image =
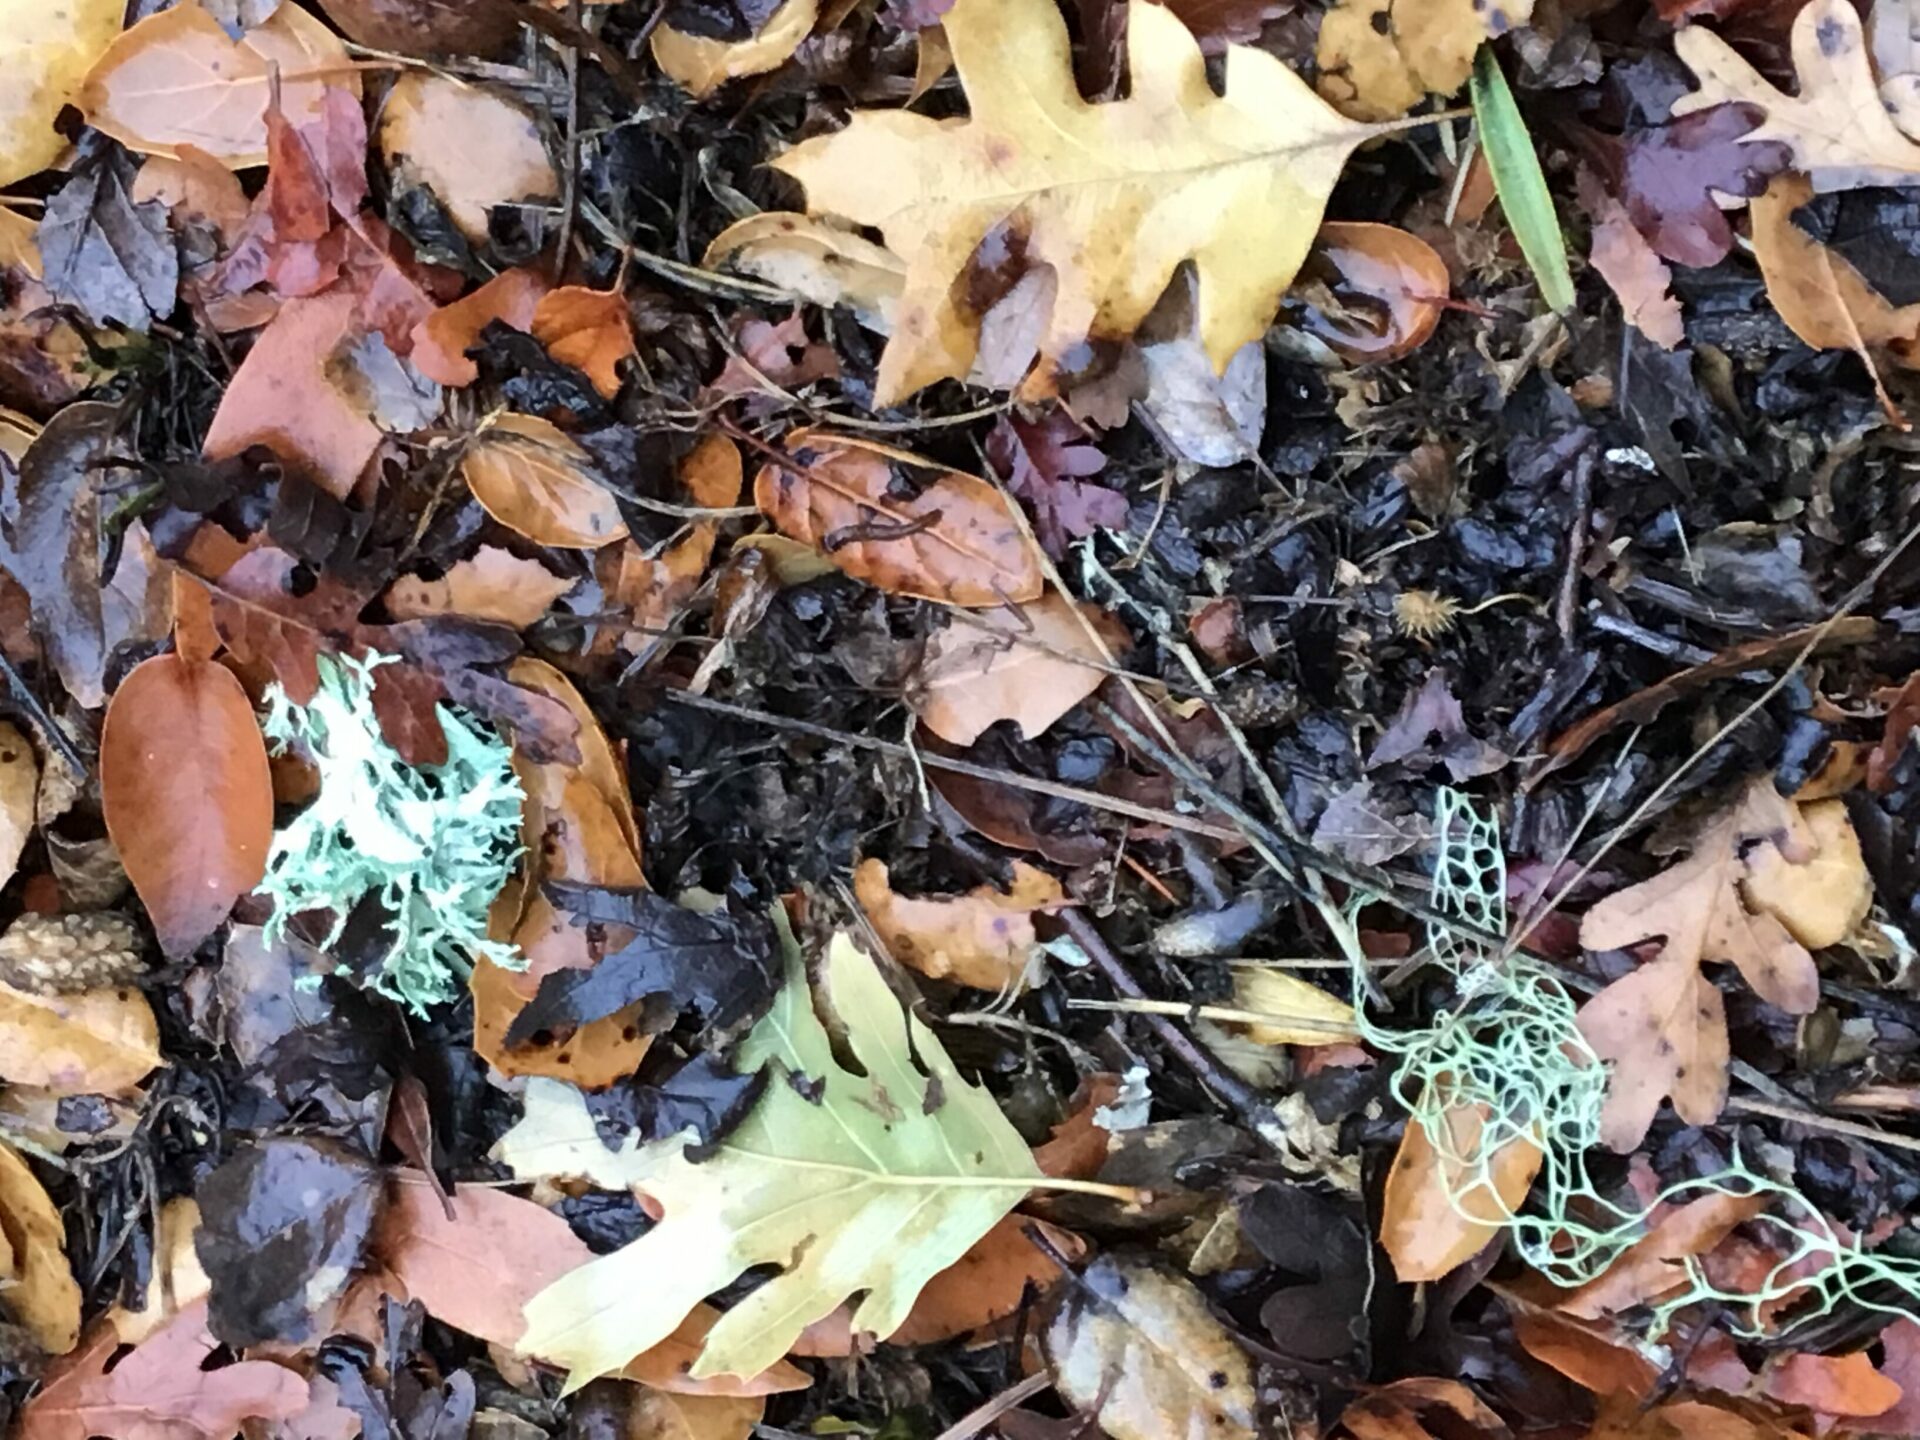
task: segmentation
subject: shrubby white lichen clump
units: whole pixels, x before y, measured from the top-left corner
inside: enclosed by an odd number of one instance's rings
[[[297,749],[318,766],[317,799],[275,836],[260,890],[275,903],[268,935],[278,937],[293,916],[312,911],[332,911],[332,926],[320,944],[323,950],[339,939],[354,908],[371,894],[380,897],[392,943],[378,968],[358,979],[418,1012],[456,998],[477,957],[517,968],[524,964],[514,947],[487,938],[487,911],[517,862],[523,792],[510,764],[510,747],[491,731],[475,727],[449,705],[437,707],[449,758],[438,766],[411,766],[383,739],[372,705],[373,671],[391,658],[371,654],[364,659],[321,657],[319,687],[308,705],[294,703],[278,685],[269,689],[262,729],[278,754]]]

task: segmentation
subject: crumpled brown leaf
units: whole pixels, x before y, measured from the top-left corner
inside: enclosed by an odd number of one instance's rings
[[[870,856],[855,867],[852,881],[856,898],[895,959],[927,976],[998,993],[1018,992],[1031,983],[1039,946],[1032,919],[1034,913],[1067,903],[1065,890],[1051,874],[1015,860],[1012,886],[1005,892],[986,884],[959,896],[910,897],[897,893],[890,885],[887,864]]]
[[[955,619],[930,639],[909,701],[929,731],[954,745],[971,745],[993,723],[1011,719],[1028,739],[1037,736],[1103,685],[1111,662],[1087,629],[1089,623],[1116,656],[1130,643],[1124,625],[1112,614],[1070,600],[1051,590],[1028,604]]]

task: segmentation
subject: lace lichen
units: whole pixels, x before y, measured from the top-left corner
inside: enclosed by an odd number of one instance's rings
[[[1515,1251],[1526,1263],[1564,1288],[1581,1285],[1605,1272],[1647,1232],[1658,1207],[1715,1194],[1765,1197],[1770,1209],[1750,1223],[1770,1230],[1778,1260],[1753,1288],[1733,1291],[1714,1284],[1698,1257],[1676,1270],[1675,1287],[1652,1303],[1650,1333],[1658,1338],[1682,1309],[1707,1301],[1727,1307],[1736,1333],[1757,1339],[1780,1310],[1790,1306],[1796,1324],[1827,1315],[1845,1301],[1882,1313],[1920,1317],[1920,1260],[1870,1249],[1831,1221],[1794,1187],[1750,1168],[1738,1153],[1717,1173],[1671,1184],[1643,1208],[1622,1206],[1600,1191],[1588,1170],[1587,1153],[1597,1147],[1609,1070],[1578,1030],[1576,1002],[1549,969],[1523,955],[1493,956],[1461,943],[1447,926],[1433,925],[1428,934],[1433,955],[1454,982],[1457,1003],[1420,1029],[1393,1030],[1368,1017],[1365,971],[1354,971],[1354,1007],[1365,1040],[1398,1059],[1393,1075],[1394,1091],[1441,1159],[1439,1174],[1451,1177],[1448,1199],[1461,1213],[1482,1221],[1499,1204],[1492,1160],[1508,1144],[1527,1141],[1542,1151],[1542,1165],[1528,1203],[1498,1215]],[[1442,790],[1437,807],[1432,907],[1483,934],[1506,934],[1506,873],[1497,824],[1457,792]],[[1464,1149],[1449,1115],[1484,1106],[1485,1123]]]
[[[392,941],[377,963],[353,977],[419,1013],[456,998],[477,957],[517,968],[524,963],[513,947],[487,938],[488,909],[516,864],[523,793],[510,764],[510,749],[496,734],[473,726],[452,706],[437,707],[449,754],[443,765],[411,766],[382,738],[372,705],[374,670],[391,659],[373,654],[364,659],[321,657],[319,686],[309,704],[296,703],[278,686],[269,689],[263,731],[278,752],[297,751],[316,764],[320,781],[316,799],[275,836],[260,889],[275,904],[268,933],[277,937],[295,915],[331,911],[331,928],[320,943],[323,950],[338,941],[355,910],[373,896]]]

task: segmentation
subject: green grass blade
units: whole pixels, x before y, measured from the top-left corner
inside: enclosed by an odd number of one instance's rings
[[[1534,145],[1491,47],[1483,44],[1477,53],[1471,79],[1471,98],[1480,138],[1503,211],[1547,304],[1558,313],[1570,310],[1576,301],[1564,239]]]

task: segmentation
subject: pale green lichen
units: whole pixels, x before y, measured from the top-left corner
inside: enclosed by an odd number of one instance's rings
[[[1661,1336],[1680,1310],[1706,1301],[1726,1306],[1735,1333],[1758,1338],[1779,1306],[1792,1305],[1797,1323],[1829,1314],[1847,1300],[1868,1310],[1920,1318],[1920,1260],[1878,1249],[1837,1226],[1791,1184],[1750,1168],[1738,1153],[1717,1173],[1671,1185],[1644,1207],[1618,1204],[1595,1185],[1586,1155],[1601,1145],[1601,1115],[1610,1071],[1579,1031],[1576,1002],[1552,971],[1523,955],[1492,956],[1460,943],[1448,928],[1429,929],[1429,943],[1438,963],[1453,979],[1458,1003],[1422,1027],[1403,1030],[1381,1025],[1366,1013],[1370,997],[1363,969],[1354,968],[1354,1007],[1364,1039],[1396,1060],[1393,1089],[1455,1179],[1447,1198],[1460,1212],[1482,1220],[1497,1199],[1492,1159],[1506,1145],[1522,1140],[1540,1147],[1542,1164],[1529,1201],[1499,1219],[1520,1258],[1560,1286],[1575,1287],[1601,1275],[1646,1234],[1657,1207],[1720,1194],[1766,1197],[1769,1210],[1750,1223],[1769,1230],[1778,1258],[1767,1274],[1748,1290],[1716,1286],[1698,1257],[1683,1257],[1672,1289],[1649,1304],[1651,1336]],[[1461,795],[1442,789],[1437,808],[1432,906],[1486,934],[1506,934],[1506,871],[1496,822]],[[1488,1119],[1464,1151],[1448,1115],[1479,1106]]]
[[[449,754],[440,766],[410,766],[383,738],[372,705],[373,671],[392,658],[369,654],[365,659],[321,657],[320,684],[309,704],[297,704],[278,685],[269,690],[262,730],[278,752],[296,751],[311,759],[320,774],[317,798],[275,836],[260,891],[274,902],[268,935],[277,937],[295,915],[331,911],[331,928],[320,943],[323,950],[339,939],[353,910],[371,895],[378,898],[392,942],[377,967],[355,978],[423,1015],[429,1007],[456,998],[478,957],[519,969],[524,963],[513,946],[487,938],[488,908],[511,874],[517,858],[523,793],[510,764],[511,749],[494,733],[474,726],[455,708],[442,704],[437,711]]]

